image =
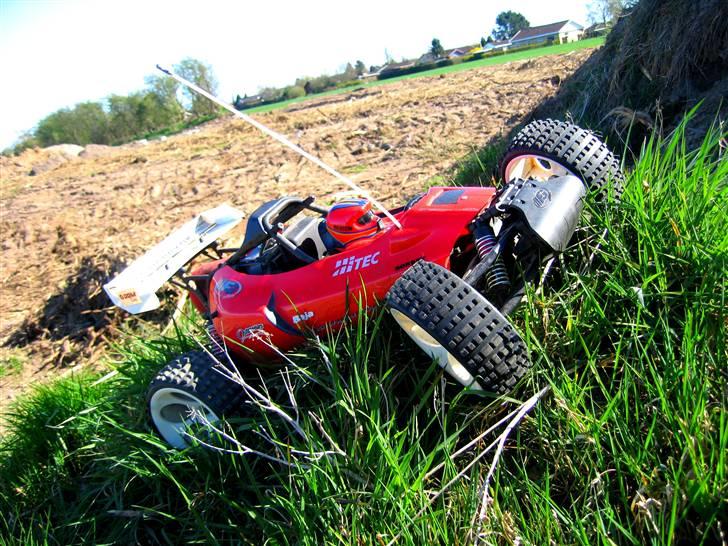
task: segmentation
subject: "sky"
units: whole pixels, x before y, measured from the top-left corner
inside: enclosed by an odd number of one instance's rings
[[[433,38],[438,38],[445,49],[476,43],[493,29],[497,14],[510,9],[522,13],[533,26],[569,19],[586,25],[588,0],[463,0],[453,3],[403,0],[332,1],[320,0],[277,1],[185,0],[0,0],[0,150],[9,146],[44,117],[61,108],[115,94],[125,94],[145,88],[144,77],[156,73],[155,64],[170,66],[189,56],[210,64],[218,81],[218,95],[231,102],[236,94],[255,94],[261,87],[290,85],[297,77],[333,74],[347,63],[361,59],[367,66],[384,64],[387,54],[396,60],[417,57],[427,51]]]

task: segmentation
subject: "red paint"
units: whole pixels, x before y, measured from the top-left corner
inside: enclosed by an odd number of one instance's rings
[[[403,227],[399,230],[386,219],[382,219],[383,228],[375,236],[355,241],[340,252],[289,272],[270,275],[249,275],[225,266],[215,271],[208,289],[210,309],[217,332],[223,336],[230,351],[246,361],[269,362],[278,356],[271,345],[284,352],[306,343],[305,332],[338,328],[348,312],[355,315],[360,306],[371,308],[383,299],[389,289],[411,264],[421,258],[450,268],[450,257],[457,240],[469,234],[468,225],[481,210],[489,205],[495,196],[495,188],[436,188],[431,189],[408,210],[392,211]],[[239,282],[243,289],[233,297],[214,288],[223,280]],[[451,191],[462,192],[455,203],[435,204],[436,200]],[[207,274],[219,266],[219,262],[210,262],[194,270],[193,274]],[[264,333],[253,334],[261,324]],[[200,308],[200,302],[193,296],[193,302]],[[268,307],[272,297],[272,311]]]

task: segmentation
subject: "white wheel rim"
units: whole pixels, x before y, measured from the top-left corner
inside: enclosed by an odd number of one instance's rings
[[[524,180],[533,179],[541,181],[549,180],[550,178],[570,175],[579,177],[561,164],[554,160],[537,154],[525,154],[517,157],[508,163],[505,170],[505,183],[510,182],[517,178]]]
[[[464,386],[473,390],[484,390],[478,382],[473,376],[451,353],[414,321],[399,311],[391,308],[391,312],[394,318],[400,326],[407,334],[419,347],[442,367],[455,379]]]
[[[191,425],[198,424],[205,425],[219,421],[219,417],[203,402],[193,395],[181,389],[173,388],[162,388],[154,392],[149,402],[149,408],[152,419],[157,429],[164,439],[172,446],[178,449],[183,449],[190,444],[188,431]]]

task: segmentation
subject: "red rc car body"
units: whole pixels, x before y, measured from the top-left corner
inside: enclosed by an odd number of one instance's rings
[[[460,243],[472,239],[469,224],[495,197],[496,189],[475,187],[461,188],[433,187],[409,208],[391,211],[402,226],[400,230],[385,218],[380,218],[381,228],[374,236],[355,241],[339,251],[302,267],[285,272],[257,275],[240,272],[221,261],[209,262],[192,271],[193,276],[211,275],[209,287],[199,287],[209,294],[209,311],[215,330],[226,342],[227,348],[241,359],[264,363],[277,359],[281,351],[289,350],[303,343],[307,332],[320,332],[339,326],[348,314],[357,314],[359,307],[370,308],[383,301],[385,295],[403,272],[419,260],[425,260],[450,269],[453,250]],[[207,305],[193,294],[192,298],[201,313],[208,312]]]
[[[243,213],[225,204],[194,217],[104,286],[113,303],[134,314],[159,307],[155,291],[168,280],[185,288],[206,322],[210,340],[208,350],[185,353],[168,364],[151,383],[146,400],[153,425],[172,446],[183,447],[189,443],[188,426],[198,421],[211,422],[239,407],[243,390],[214,369],[224,358],[235,365],[276,363],[286,351],[302,346],[311,336],[340,328],[347,319],[384,301],[397,323],[412,341],[466,388],[502,393],[510,391],[531,366],[526,346],[507,317],[523,299],[527,285],[545,281],[552,258],[566,248],[578,224],[587,190],[601,197],[611,192],[618,197],[623,177],[617,159],[595,135],[569,123],[547,120],[529,123],[514,139],[500,162],[501,187],[432,187],[403,207],[374,215],[367,200],[350,201],[325,208],[313,204],[314,198],[285,197],[263,204],[248,217],[243,243],[237,248],[219,249],[216,240],[241,222]],[[211,258],[187,273],[186,266],[201,253]]]

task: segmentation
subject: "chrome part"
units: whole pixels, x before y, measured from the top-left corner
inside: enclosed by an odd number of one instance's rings
[[[552,251],[559,252],[564,251],[577,226],[583,206],[583,199],[586,194],[585,186],[580,179],[571,175],[550,178],[546,181],[536,180],[515,180],[509,183],[509,187],[498,199],[496,207],[500,211],[512,213],[521,218],[533,234]]]
[[[548,180],[555,177],[570,175],[574,176],[575,174],[556,161],[537,154],[528,154],[517,157],[507,164],[505,171],[505,182],[507,183],[517,179],[523,179]]]

